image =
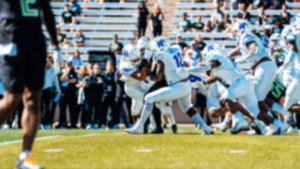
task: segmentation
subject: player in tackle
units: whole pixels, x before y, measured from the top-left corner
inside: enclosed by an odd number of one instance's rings
[[[23,101],[24,105],[22,120],[23,134],[23,144],[22,151],[19,156],[15,168],[18,169],[40,169],[44,168],[33,161],[31,152],[34,140],[38,127],[40,116],[40,107],[41,91],[44,81],[44,74],[46,55],[46,45],[44,36],[41,28],[42,22],[41,15],[48,29],[52,42],[58,52],[58,45],[56,37],[55,21],[50,7],[49,0],[20,0],[16,1],[8,0],[0,0],[0,18],[2,18],[3,26],[0,31],[0,52],[2,73],[1,74],[5,90],[4,96],[0,103],[0,125],[4,123],[13,113],[21,100]]]

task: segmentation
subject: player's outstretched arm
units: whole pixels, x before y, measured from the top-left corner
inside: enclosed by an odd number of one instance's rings
[[[52,42],[52,44],[56,46],[58,49],[58,44],[56,30],[55,21],[50,5],[49,0],[41,0],[40,2],[41,6],[41,10],[43,13],[43,19],[46,25],[48,31],[50,35]]]

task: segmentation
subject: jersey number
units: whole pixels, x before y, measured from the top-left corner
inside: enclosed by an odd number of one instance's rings
[[[285,87],[279,82],[276,80],[275,80],[271,87],[271,92],[275,99],[277,99],[281,97],[282,91],[284,91]]]
[[[33,9],[28,6],[31,4],[35,4],[36,2],[36,0],[20,0],[21,9],[23,17],[38,17],[38,11],[37,9]]]
[[[201,82],[202,80],[200,77],[192,75],[189,75],[189,79],[191,83],[192,81],[192,83],[197,81]]]
[[[179,53],[175,53],[177,54],[173,56],[173,59],[175,59],[178,69],[180,67],[184,67],[184,64],[180,53],[178,52]]]

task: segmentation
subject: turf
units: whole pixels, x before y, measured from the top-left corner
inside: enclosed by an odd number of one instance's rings
[[[300,134],[284,136],[263,136],[233,135],[218,132],[214,135],[210,136],[199,135],[200,131],[196,130],[191,127],[179,127],[179,134],[171,134],[171,130],[167,130],[167,134],[161,135],[132,135],[124,133],[124,130],[59,130],[39,131],[38,137],[53,136],[60,136],[60,137],[42,140],[37,140],[34,147],[35,159],[48,169],[94,169],[103,168],[107,169],[124,168],[188,168],[253,169],[284,169],[290,168],[293,169],[300,168]],[[21,143],[15,143],[6,145],[0,145],[0,169],[13,168],[16,158],[19,153],[21,147]],[[0,131],[0,142],[12,141],[21,139],[21,130],[10,131]],[[60,149],[60,152],[44,152],[49,149]]]

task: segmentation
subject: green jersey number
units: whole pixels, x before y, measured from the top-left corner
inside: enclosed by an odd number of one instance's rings
[[[283,92],[285,88],[284,85],[283,85],[276,79],[272,85],[270,90],[272,94],[274,97],[275,98],[277,99],[281,97],[282,93]]]
[[[23,17],[38,17],[38,13],[39,14],[37,9],[30,8],[29,5],[31,4],[35,4],[36,2],[36,0],[20,0],[21,9]]]

